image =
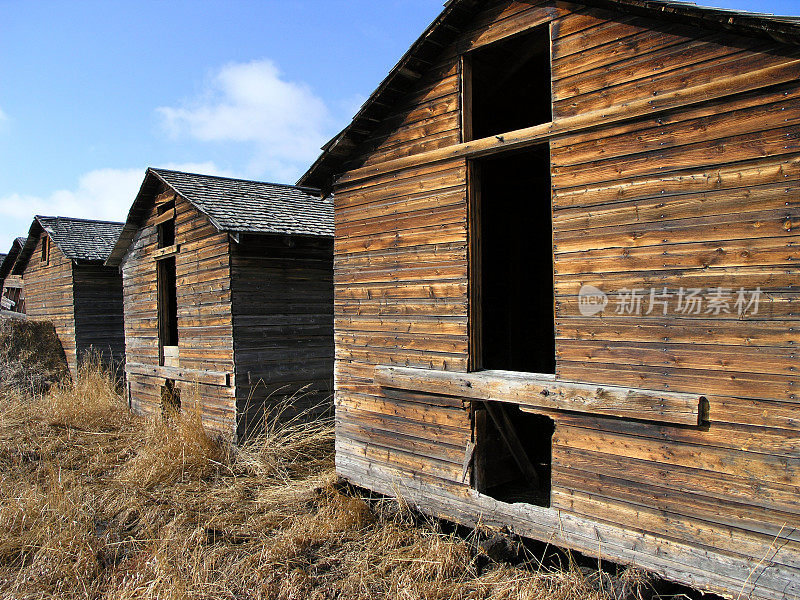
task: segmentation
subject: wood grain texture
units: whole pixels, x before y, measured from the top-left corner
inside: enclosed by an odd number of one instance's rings
[[[21,277],[24,282],[26,313],[32,318],[51,321],[63,346],[71,374],[75,376],[82,361],[92,354],[115,369],[124,361],[124,344],[121,276],[117,269],[84,262],[73,262],[65,256],[55,243],[49,243],[49,260],[43,263],[41,245],[46,236],[41,235]]]
[[[474,373],[455,373],[425,369],[377,366],[375,380],[382,386],[398,389],[480,400],[506,402],[517,404],[525,408],[586,413],[631,419],[696,426],[700,423],[702,404],[707,400],[702,396],[671,393],[657,393],[652,391],[611,386],[595,386],[569,381],[559,380],[552,376],[491,370],[484,370]]]
[[[799,569],[800,477],[797,358],[800,327],[797,250],[800,245],[800,162],[796,49],[775,44],[567,3],[502,1],[490,2],[396,104],[374,140],[355,149],[336,186],[335,303],[337,470],[352,481],[381,493],[401,493],[427,511],[465,523],[488,522],[619,562],[633,563],[703,589],[761,599],[800,599]],[[708,398],[708,421],[696,426],[649,422],[608,415],[535,408],[554,419],[551,509],[503,503],[473,491],[464,482],[464,456],[473,440],[469,404],[454,390],[438,395],[434,379],[464,378],[471,364],[470,301],[477,298],[468,266],[473,218],[468,209],[468,158],[544,141],[550,143],[554,247],[557,378],[592,386],[618,386]],[[552,21],[554,121],[495,139],[461,142],[462,113],[449,97],[458,93],[459,54],[543,21]],[[764,290],[758,313],[660,313],[616,314],[616,295],[622,288],[653,288],[675,294],[690,287]],[[404,367],[441,371],[413,390],[381,387],[375,368]],[[580,315],[578,300],[582,285],[595,285],[610,294],[610,307],[594,318]]]
[[[332,239],[296,236],[238,235],[236,240],[218,229],[183,197],[164,186],[154,196],[166,202],[175,197],[175,245],[158,249],[157,228],[160,217],[154,201],[122,265],[125,287],[125,322],[132,404],[140,413],[159,414],[161,385],[173,378],[181,392],[181,402],[198,407],[206,425],[228,437],[242,440],[263,417],[265,404],[269,413],[282,410],[291,398],[286,417],[322,405],[321,409],[307,414],[315,416],[331,403],[333,363]],[[177,365],[160,366],[157,309],[157,262],[168,257],[176,261],[178,341]]]
[[[161,389],[167,378],[177,380],[176,387],[180,389],[182,404],[198,406],[204,424],[213,430],[232,437],[236,429],[235,388],[220,384],[220,376],[209,377],[208,372],[234,374],[230,279],[228,264],[228,236],[220,232],[182,197],[177,196],[175,202],[175,236],[181,250],[175,254],[177,282],[179,367],[172,369],[159,367],[158,320],[156,282],[158,246],[156,221],[159,217],[155,201],[150,207],[149,214],[137,233],[121,267],[123,276],[125,313],[125,333],[127,361],[134,367],[127,373],[131,386],[131,405],[138,413],[160,415]],[[161,194],[171,200],[175,193],[162,188]]]
[[[42,240],[46,237],[41,235],[22,275],[26,297],[26,313],[29,317],[52,322],[64,350],[73,377],[77,374],[78,356],[76,339],[72,263],[55,244],[50,244],[49,261],[42,262]]]

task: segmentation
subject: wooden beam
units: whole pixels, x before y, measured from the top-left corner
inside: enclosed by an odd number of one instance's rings
[[[535,488],[539,488],[539,478],[535,467],[529,458],[503,406],[488,401],[484,401],[487,412],[492,419],[500,435],[527,482],[531,486]]]
[[[576,133],[657,114],[678,108],[683,108],[742,93],[796,80],[800,75],[800,60],[794,59],[782,64],[755,71],[722,78],[712,82],[693,86],[656,96],[621,103],[611,107],[574,116],[557,119],[551,122],[424,152],[352,170],[340,176],[335,185],[340,186],[413,167],[464,157],[473,158],[526,147],[571,135]]]
[[[172,207],[162,214],[158,216],[154,219],[152,224],[155,226],[168,221],[175,219],[176,215],[175,209],[176,208]]]
[[[158,249],[153,251],[152,255],[154,260],[159,260],[173,256],[180,252],[180,244],[176,244],[163,248]]]
[[[460,92],[461,110],[461,142],[470,142],[473,138],[472,127],[473,117],[472,58],[468,55],[462,55],[459,64],[461,76],[460,81],[461,88]]]
[[[698,395],[655,391],[557,380],[555,376],[491,370],[469,373],[440,371],[415,368],[376,366],[375,381],[385,387],[410,390],[455,397],[506,402],[523,406],[649,421],[698,426],[701,419],[701,405],[705,403],[705,398]]]
[[[148,365],[136,363],[126,364],[125,369],[126,373],[156,377],[162,379],[172,379],[176,380],[222,387],[231,387],[232,383],[232,373],[215,371],[153,365]]]
[[[483,494],[488,490],[487,477],[486,452],[479,452],[475,453],[473,449],[472,471],[472,487]],[[479,440],[486,440],[488,432],[487,414],[485,410],[472,409],[474,427],[472,444],[476,447]]]
[[[155,204],[158,206],[176,200],[177,194],[171,190],[167,190],[156,196],[155,200]]]
[[[463,458],[462,467],[461,482],[465,484],[469,471],[470,465],[472,464],[474,453],[476,446],[474,442],[471,441],[467,443],[464,459]]]

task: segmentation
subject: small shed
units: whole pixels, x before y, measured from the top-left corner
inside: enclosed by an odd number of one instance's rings
[[[2,310],[6,310],[19,313],[24,313],[24,294],[22,280],[20,276],[10,274],[16,260],[24,246],[26,238],[22,237],[18,237],[13,241],[8,253],[0,255],[0,303],[2,303]]]
[[[79,365],[88,352],[98,353],[107,364],[114,366],[124,361],[124,342],[122,322],[122,291],[121,278],[116,270],[103,265],[117,240],[123,223],[63,217],[35,216],[26,240],[11,270],[11,274],[22,278],[25,296],[25,312],[30,318],[51,321],[62,344],[71,373],[75,376]]]
[[[703,8],[684,2],[637,0],[451,0],[299,183],[335,192],[336,467],[342,477],[379,493],[399,494],[429,512],[461,522],[492,525],[621,563],[634,564],[700,588],[733,596],[775,600],[800,599],[800,303],[800,19]]]
[[[155,414],[190,400],[196,402],[205,424],[220,433],[241,439],[262,421],[265,405],[270,419],[292,398],[282,417],[287,417],[331,402],[333,363],[332,202],[314,189],[149,168],[117,244],[106,264],[121,268],[124,288],[128,391],[132,408],[143,413]]]

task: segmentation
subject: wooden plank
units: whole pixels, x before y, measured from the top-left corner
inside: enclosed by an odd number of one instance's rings
[[[172,379],[176,380],[222,387],[231,387],[232,377],[233,373],[198,369],[191,369],[175,367],[130,363],[125,366],[126,373],[141,375],[163,379]]]
[[[151,254],[154,260],[158,260],[174,256],[180,252],[181,244],[174,244],[170,246],[158,249],[154,249]],[[191,271],[194,272],[194,269]]]
[[[157,195],[154,200],[154,204],[158,206],[165,204],[169,202],[176,201],[178,195],[170,188],[169,188]]]
[[[642,420],[697,426],[701,418],[703,396],[608,386],[599,386],[559,380],[554,376],[497,371],[484,371],[473,373],[450,372],[398,367],[376,366],[374,379],[383,386],[481,400],[493,400],[553,410],[579,412]]]
[[[655,98],[650,97],[620,102],[613,106],[555,120],[551,122],[411,156],[349,171],[337,180],[337,185],[350,184],[380,175],[418,166],[460,157],[478,157],[514,149],[519,149],[570,134],[662,112],[678,107],[698,104],[767,86],[795,80],[800,70],[800,60],[790,59],[783,63],[762,68],[757,71],[722,77],[710,82],[660,94]]]
[[[174,206],[162,214],[154,218],[151,222],[152,225],[156,226],[168,221],[172,220],[176,218],[176,214]]]

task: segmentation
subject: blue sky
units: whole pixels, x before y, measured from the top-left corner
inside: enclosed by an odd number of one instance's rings
[[[290,183],[315,159],[320,145],[343,127],[400,56],[442,8],[442,0],[181,0],[47,1],[0,0],[0,252],[5,252],[14,236],[25,234],[34,213],[123,220],[147,166],[159,166]],[[800,3],[795,0],[713,0],[706,3],[724,7],[800,15]]]

